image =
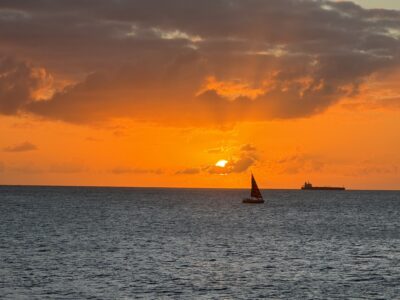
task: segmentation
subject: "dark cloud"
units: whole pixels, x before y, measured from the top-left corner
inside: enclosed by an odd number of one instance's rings
[[[8,115],[16,114],[21,107],[34,100],[35,92],[36,92],[48,84],[51,78],[44,69],[35,68],[25,62],[18,61],[10,57],[0,57],[0,113]]]
[[[241,173],[247,171],[256,161],[256,159],[254,157],[250,156],[243,156],[236,161],[228,162],[227,167],[230,173]]]
[[[47,1],[2,0],[0,4],[0,52],[22,58],[18,60],[7,58],[0,61],[0,114],[30,112],[43,117],[77,123],[98,122],[113,118],[129,118],[172,125],[220,124],[251,120],[266,120],[276,118],[298,118],[320,113],[343,98],[355,96],[366,78],[381,71],[400,67],[400,12],[392,10],[367,10],[351,2],[291,0],[234,0],[172,1],[153,0],[143,1],[69,0]],[[49,72],[54,74],[56,80],[73,79],[78,82],[58,91],[46,101],[37,101],[37,91],[49,84]],[[44,67],[47,71],[28,64],[25,60],[33,61],[35,65]],[[216,79],[211,83],[206,79],[211,76]]]
[[[30,151],[37,150],[37,146],[29,142],[23,142],[23,143],[11,146],[5,147],[3,150],[6,152],[25,152]]]

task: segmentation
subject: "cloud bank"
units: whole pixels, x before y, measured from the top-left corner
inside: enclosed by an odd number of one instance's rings
[[[224,124],[233,122],[305,117],[320,113],[343,98],[351,98],[359,93],[361,85],[372,75],[400,68],[400,11],[377,9],[366,10],[351,2],[291,0],[213,0],[129,1],[83,0],[34,1],[9,0],[0,2],[0,51],[4,56],[0,63],[0,114],[30,113],[46,118],[77,123],[101,122],[116,118],[128,118],[170,125],[195,125]],[[73,80],[72,84],[56,89],[51,86],[54,81]]]

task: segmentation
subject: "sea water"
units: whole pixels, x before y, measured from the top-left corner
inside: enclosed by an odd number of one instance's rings
[[[0,187],[0,299],[255,299],[259,298],[274,299],[400,299],[400,193],[385,191],[320,191],[264,190],[265,205],[244,205],[240,200],[250,192],[244,190],[169,189],[55,187]]]

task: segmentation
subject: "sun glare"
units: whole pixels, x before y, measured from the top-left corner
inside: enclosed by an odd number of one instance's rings
[[[221,167],[221,168],[225,167],[225,165],[229,162],[226,160],[219,160],[216,164],[217,167]]]

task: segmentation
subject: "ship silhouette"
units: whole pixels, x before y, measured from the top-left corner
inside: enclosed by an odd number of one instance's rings
[[[303,186],[300,188],[303,190],[345,190],[345,187],[334,187],[324,186],[320,187],[314,186],[309,182],[305,182]]]

